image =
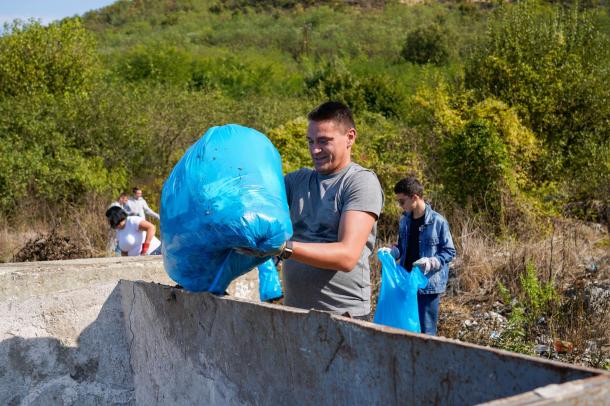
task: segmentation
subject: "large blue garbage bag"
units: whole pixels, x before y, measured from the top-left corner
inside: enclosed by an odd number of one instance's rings
[[[395,260],[388,251],[381,249],[376,253],[382,265],[382,276],[381,287],[374,319],[375,323],[403,329],[413,332],[421,333],[418,311],[417,295],[418,289],[426,287],[428,281],[418,267],[414,267],[411,272],[407,272],[404,268],[397,264]]]
[[[281,298],[283,295],[278,272],[273,259],[270,259],[257,267],[259,274],[259,296],[261,301],[269,301]]]
[[[268,259],[241,254],[234,249],[240,246],[262,252],[268,252],[278,248],[293,235],[287,203],[280,156],[271,142],[258,131],[238,125],[226,125],[211,128],[193,145],[189,148],[174,168],[163,186],[161,200],[161,231],[165,269],[171,278],[189,291],[207,291],[219,294],[224,293],[230,282]]]

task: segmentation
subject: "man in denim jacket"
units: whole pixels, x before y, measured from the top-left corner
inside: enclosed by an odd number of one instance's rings
[[[414,266],[418,266],[428,280],[428,286],[418,291],[418,300],[419,316],[422,333],[436,335],[439,307],[440,295],[445,291],[448,278],[448,264],[455,256],[456,252],[454,247],[447,220],[441,215],[432,209],[423,199],[424,189],[421,183],[414,177],[410,176],[401,180],[395,185],[394,190],[398,203],[404,212],[399,225],[399,236],[398,245],[392,248],[392,254],[396,260],[400,259],[400,265],[410,272]]]

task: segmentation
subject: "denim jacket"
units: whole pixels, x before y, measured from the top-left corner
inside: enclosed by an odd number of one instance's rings
[[[446,219],[441,215],[432,209],[428,203],[425,204],[424,225],[420,228],[419,237],[419,251],[420,257],[436,257],[440,262],[441,266],[440,270],[429,272],[426,276],[428,280],[428,285],[423,289],[419,289],[419,293],[430,294],[442,293],[445,291],[448,278],[448,263],[454,258],[456,253],[449,229],[449,225]],[[409,231],[411,220],[411,213],[405,212],[400,220],[398,248],[400,252],[400,265],[406,268],[405,263]]]

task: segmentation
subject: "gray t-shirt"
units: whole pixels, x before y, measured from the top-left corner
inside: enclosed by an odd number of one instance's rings
[[[339,225],[342,213],[351,210],[369,212],[379,216],[383,206],[383,192],[375,173],[351,162],[346,168],[336,174],[322,175],[313,170],[304,168],[286,175],[285,180],[288,203],[294,232],[292,240],[300,242],[314,242],[321,243],[338,241]],[[353,316],[362,316],[370,313],[370,301],[371,291],[369,258],[374,246],[376,235],[376,222],[355,267],[350,273],[321,269],[288,259],[284,262],[283,269],[285,292],[284,303],[289,306],[330,311],[341,314],[348,312]]]

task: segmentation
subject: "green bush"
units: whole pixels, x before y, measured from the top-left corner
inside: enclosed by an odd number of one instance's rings
[[[463,130],[451,136],[444,142],[442,155],[443,169],[442,180],[446,190],[459,205],[470,206],[479,212],[485,213],[488,218],[495,223],[503,224],[504,208],[503,193],[510,189],[509,185],[510,167],[509,156],[506,146],[496,128],[490,121],[483,119],[475,119],[466,123]]]
[[[99,76],[99,62],[92,35],[84,29],[78,19],[52,23],[47,28],[35,22],[22,23],[18,21],[9,26],[7,31],[0,38],[0,97],[39,93],[44,93],[60,95],[66,92],[87,92]]]
[[[149,80],[158,83],[185,86],[191,81],[191,56],[186,52],[174,46],[158,44],[147,46],[139,45],[130,50],[122,59],[118,67],[118,73],[128,81],[133,82],[144,80]]]
[[[280,126],[269,131],[267,135],[279,152],[282,158],[282,164],[284,173],[288,173],[303,167],[312,167],[311,157],[309,153],[306,136],[308,123],[305,117],[301,117],[290,121]]]
[[[512,295],[503,283],[497,284],[503,300],[506,305],[510,305],[510,314],[507,328],[502,332],[498,344],[500,348],[523,353],[531,354],[534,341],[540,334],[539,327],[541,318],[547,319],[547,324],[552,325],[561,302],[560,297],[554,285],[554,281],[542,282],[539,277],[535,266],[532,262],[528,262],[524,273],[519,276],[519,281],[516,292]],[[547,330],[541,333],[548,333]]]
[[[481,99],[492,97],[503,101],[516,110],[525,124],[542,140],[545,150],[535,168],[537,182],[562,180],[573,170],[578,171],[582,164],[581,158],[600,160],[594,166],[602,168],[608,159],[595,151],[598,145],[606,145],[610,139],[610,71],[608,67],[610,60],[610,43],[590,12],[579,10],[577,6],[568,9],[557,6],[542,6],[535,2],[527,1],[512,5],[503,5],[490,24],[487,35],[467,63],[465,81],[467,87],[476,91]],[[589,183],[588,194],[596,197],[601,183]]]
[[[90,153],[72,135],[65,132],[66,122],[78,117],[79,106],[89,101],[79,97],[74,100],[58,99],[48,95],[29,95],[0,100],[0,190],[0,212],[13,213],[19,208],[19,202],[28,197],[53,205],[81,201],[85,193],[92,192],[102,193],[113,190],[113,186],[124,182],[126,173],[120,168],[109,170],[105,165],[104,156]]]
[[[320,99],[335,100],[340,101],[348,105],[353,111],[357,113],[366,111],[380,113],[387,117],[399,117],[405,114],[406,108],[406,97],[397,84],[385,75],[375,75],[364,77],[360,77],[348,70],[343,63],[336,61],[325,66],[306,78],[306,85],[310,93]]]
[[[401,51],[401,55],[406,61],[418,64],[429,64],[442,65],[447,63],[449,58],[449,47],[447,39],[447,33],[437,24],[432,24],[418,28],[408,33],[403,47]]]

